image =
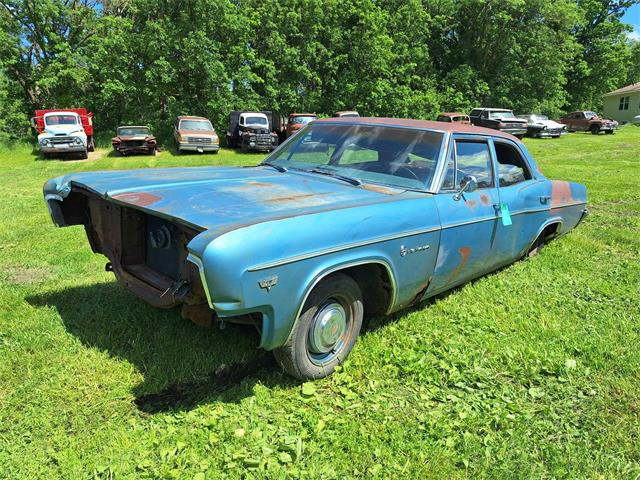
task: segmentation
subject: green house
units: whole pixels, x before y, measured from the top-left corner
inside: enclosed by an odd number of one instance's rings
[[[603,111],[604,117],[616,120],[621,124],[631,122],[634,117],[640,114],[640,82],[620,88],[603,95],[604,104]]]

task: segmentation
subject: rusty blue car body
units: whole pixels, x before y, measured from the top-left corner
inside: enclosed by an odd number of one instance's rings
[[[259,323],[262,349],[274,350],[291,343],[312,291],[338,271],[353,278],[365,313],[391,313],[514,262],[552,238],[565,234],[578,224],[586,213],[586,188],[580,184],[546,179],[522,142],[508,134],[471,126],[412,120],[369,118],[344,118],[317,120],[287,141],[256,167],[175,168],[77,173],[47,181],[43,193],[56,226],[84,225],[93,250],[109,257],[107,266],[125,287],[159,308],[180,305],[193,320],[215,317],[230,320],[249,317]],[[309,357],[327,373],[331,371],[324,359],[346,342],[357,311],[335,300],[315,319],[305,337],[320,360]],[[323,376],[315,374],[284,368],[302,378]]]

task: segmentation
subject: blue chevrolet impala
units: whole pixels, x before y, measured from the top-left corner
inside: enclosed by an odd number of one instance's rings
[[[261,347],[272,351],[284,370],[302,380],[330,375],[354,347],[365,315],[387,314],[407,307],[538,251],[546,242],[573,229],[586,214],[586,188],[580,184],[546,179],[522,143],[509,134],[467,125],[389,118],[338,118],[313,121],[255,167],[174,168],[80,173],[49,180],[43,190],[53,221],[58,226],[83,225],[93,251],[107,256],[107,267],[124,287],[158,308],[181,306],[183,315],[202,325],[213,321],[254,323],[261,333]]]

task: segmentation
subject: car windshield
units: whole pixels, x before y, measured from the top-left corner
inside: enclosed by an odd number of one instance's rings
[[[353,117],[357,117],[361,116],[357,113],[353,112],[354,113],[342,113],[338,115],[342,118]]]
[[[77,125],[77,117],[73,115],[50,115],[45,118],[45,123],[50,126],[57,125]]]
[[[214,130],[209,120],[181,120],[180,125],[180,129],[186,130],[203,131],[210,131]]]
[[[295,170],[301,170],[350,179],[366,183],[376,183],[400,188],[424,190],[431,181],[435,171],[443,137],[442,133],[425,130],[410,129],[394,127],[312,123],[303,129],[294,139],[267,159],[268,163]]]
[[[550,119],[547,116],[543,115],[535,115],[531,117],[535,120],[541,121],[545,121]]]
[[[591,111],[587,111],[585,112],[584,113],[586,118],[590,119],[597,116],[597,113]]]
[[[317,117],[315,116],[294,116],[290,118],[290,123],[295,124],[306,124],[312,121],[317,119]]]
[[[149,127],[119,127],[117,132],[119,136],[126,136],[149,135]]]
[[[515,119],[516,118],[512,111],[495,111],[493,112],[489,112],[489,118],[492,119],[511,119],[511,118]]]
[[[253,117],[246,117],[245,120],[245,124],[248,125],[268,125],[268,120],[264,117],[257,116]]]

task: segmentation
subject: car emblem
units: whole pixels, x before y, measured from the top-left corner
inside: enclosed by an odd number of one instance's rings
[[[430,245],[426,244],[427,245],[423,245],[412,248],[409,248],[403,245],[400,246],[400,255],[403,257],[407,255],[408,254],[415,253],[417,252],[426,250],[430,248]]]
[[[260,288],[266,289],[269,292],[272,287],[276,285],[278,281],[278,275],[274,275],[260,280],[259,283]]]

